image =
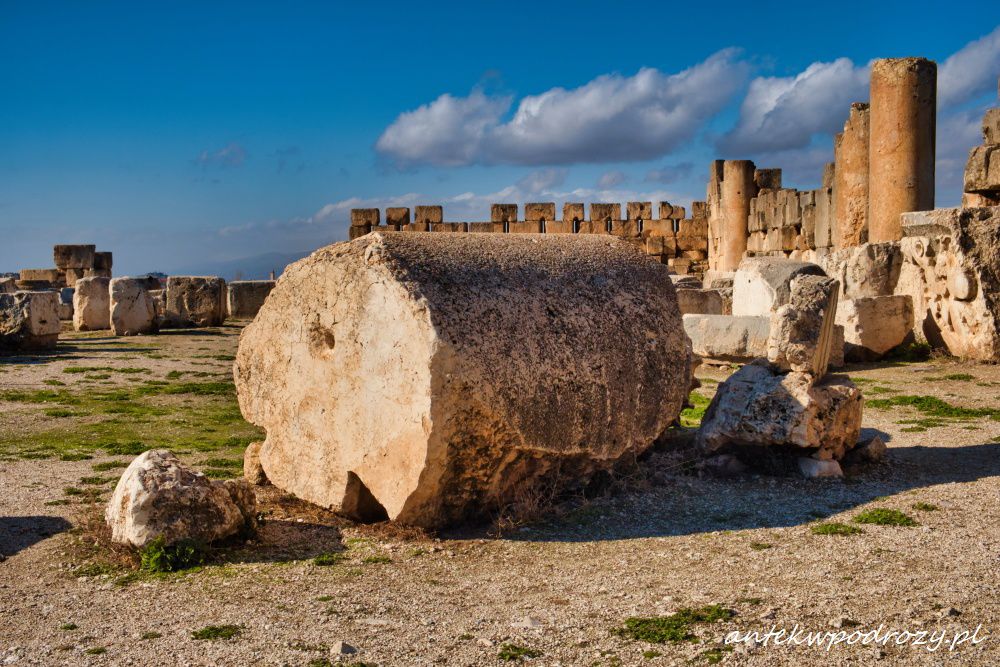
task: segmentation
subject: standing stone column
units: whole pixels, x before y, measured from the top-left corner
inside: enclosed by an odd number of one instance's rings
[[[755,166],[753,162],[748,160],[726,160],[723,164],[723,177],[721,185],[722,228],[721,233],[721,259],[719,271],[736,271],[747,249],[748,221],[750,210],[750,200],[758,193],[754,180]]]
[[[905,212],[931,210],[934,206],[936,96],[936,63],[923,58],[878,59],[872,64],[870,89],[869,196],[869,242],[897,241],[903,236],[900,215]]]
[[[835,137],[834,212],[837,233],[834,239],[834,247],[838,249],[860,245],[868,240],[869,179],[869,144],[870,124],[869,105],[864,103],[853,103],[843,131]]]

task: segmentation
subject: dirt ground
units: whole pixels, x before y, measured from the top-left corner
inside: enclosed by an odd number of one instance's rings
[[[668,451],[653,454],[624,491],[563,506],[546,519],[506,528],[498,537],[494,524],[433,537],[388,525],[362,526],[289,499],[270,487],[258,493],[267,520],[257,540],[218,551],[205,566],[167,576],[139,573],[118,553],[110,552],[94,529],[123,465],[147,445],[170,446],[190,463],[219,477],[237,474],[242,447],[260,434],[235,414],[230,372],[239,326],[128,339],[66,333],[55,354],[0,359],[0,621],[0,663],[22,665],[487,665],[521,661],[537,665],[868,665],[990,665],[1000,663],[1000,437],[1000,367],[939,360],[846,368],[876,406],[865,408],[865,436],[880,435],[889,445],[888,463],[851,470],[844,480],[807,480],[759,475],[722,479],[699,474],[691,462]],[[727,633],[795,628],[809,632],[927,631],[944,633],[936,651],[929,643],[814,646],[724,642]],[[615,632],[632,617],[658,617],[715,604],[734,612],[727,620],[693,623],[686,641],[650,643]],[[871,508],[900,509],[918,526],[858,524],[852,519]],[[196,639],[191,634],[212,624],[237,626],[232,638]],[[935,397],[966,412],[916,407],[901,396]],[[833,521],[861,529],[850,535],[815,534],[814,528]],[[728,371],[702,369],[705,398]],[[336,551],[344,557],[333,565],[319,566],[314,557]],[[949,651],[955,636],[968,638]]]

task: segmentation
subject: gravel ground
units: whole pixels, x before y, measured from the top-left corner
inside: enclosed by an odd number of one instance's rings
[[[185,574],[128,576],[128,569],[87,569],[105,549],[84,526],[103,509],[101,503],[66,499],[63,491],[110,457],[79,461],[0,460],[0,663],[23,665],[344,665],[507,664],[498,658],[507,643],[541,654],[524,662],[539,665],[707,665],[715,654],[726,665],[913,664],[991,665],[1000,662],[997,637],[1000,603],[1000,423],[987,417],[925,428],[896,423],[920,416],[908,407],[865,411],[866,435],[879,434],[889,443],[889,463],[852,471],[844,481],[811,481],[755,475],[723,480],[688,472],[669,451],[648,460],[649,479],[620,494],[564,508],[548,520],[516,527],[495,538],[489,526],[435,538],[385,526],[358,526],[262,488],[259,499],[269,518],[258,540],[229,550],[212,564]],[[935,396],[964,407],[995,407],[1000,368],[936,360],[917,364],[850,367],[869,398],[889,398],[895,392]],[[887,629],[955,633],[979,629],[980,643],[929,651],[927,646],[859,645],[824,648],[745,644],[722,649],[727,632],[796,627],[815,632]],[[158,377],[177,369],[224,372],[239,329],[227,327],[214,336],[198,332],[135,339],[135,345],[156,345],[155,359],[144,353],[141,365]],[[45,388],[44,379],[65,379],[61,366],[135,364],[114,347],[68,336],[56,358],[0,360],[0,389]],[[690,626],[697,640],[653,645],[614,634],[627,618],[656,616],[716,603],[736,612],[732,619]],[[838,536],[812,534],[817,522],[850,520],[872,507],[900,509],[920,523],[914,527],[863,525],[861,534]],[[23,433],[26,444],[46,422],[37,407],[0,402],[0,434]],[[196,640],[191,633],[207,625],[239,625],[239,634],[230,639]],[[345,560],[331,567],[316,566],[313,556],[344,549]],[[703,368],[706,396],[726,373]],[[132,382],[112,372],[111,383]],[[340,641],[358,652],[340,653]],[[937,510],[913,509],[918,502]]]

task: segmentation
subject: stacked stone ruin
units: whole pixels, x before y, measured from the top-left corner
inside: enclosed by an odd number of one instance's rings
[[[703,273],[708,253],[707,224],[707,210],[704,202],[693,202],[690,218],[683,207],[660,201],[654,212],[653,202],[628,202],[623,210],[620,203],[591,203],[589,218],[585,216],[585,203],[564,203],[561,217],[556,217],[556,204],[552,202],[524,204],[523,219],[518,218],[518,204],[492,204],[490,222],[444,222],[442,206],[414,206],[412,222],[410,208],[390,207],[385,210],[385,224],[381,223],[380,209],[352,209],[349,238],[354,239],[373,231],[486,233],[579,234],[604,234],[621,238],[643,249],[645,253],[666,264],[678,274]]]

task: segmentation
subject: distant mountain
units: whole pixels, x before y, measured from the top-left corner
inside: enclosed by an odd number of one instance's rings
[[[175,275],[215,275],[220,276],[227,280],[259,280],[268,278],[273,270],[276,277],[281,275],[287,265],[307,256],[311,252],[304,252],[288,254],[274,252],[251,257],[215,262],[205,262],[181,267],[171,273]]]

